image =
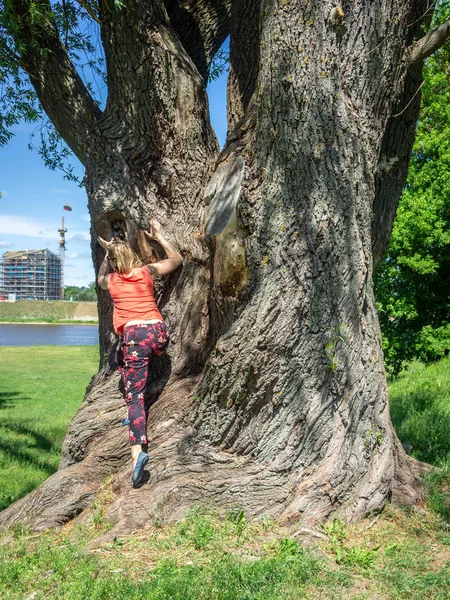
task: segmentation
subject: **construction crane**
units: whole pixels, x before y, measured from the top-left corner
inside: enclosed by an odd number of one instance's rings
[[[61,300],[64,300],[64,292],[65,288],[64,283],[64,269],[65,251],[66,247],[65,242],[65,233],[67,233],[67,228],[64,227],[64,216],[62,216],[62,224],[60,229],[58,230],[60,235],[59,248],[59,254],[61,265]]]

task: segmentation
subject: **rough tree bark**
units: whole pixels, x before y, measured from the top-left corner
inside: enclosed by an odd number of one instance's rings
[[[116,524],[111,536],[151,522],[153,517],[175,519],[197,502],[225,509],[241,506],[249,514],[319,522],[335,512],[352,521],[381,506],[391,497],[414,503],[420,499],[420,466],[404,454],[391,425],[379,329],[372,289],[372,264],[385,250],[407,168],[419,106],[421,74],[420,48],[412,45],[429,16],[427,0],[325,1],[272,0],[154,1],[135,0],[120,11],[102,1],[98,15],[107,62],[109,98],[103,114],[90,104],[88,93],[68,65],[61,78],[58,64],[66,64],[64,49],[52,24],[38,32],[27,24],[27,0],[13,0],[15,30],[28,49],[35,38],[55,52],[23,58],[44,107],[62,135],[86,166],[86,185],[92,221],[92,251],[96,269],[102,257],[95,236],[126,235],[143,256],[150,253],[138,232],[155,215],[186,258],[182,269],[160,285],[160,306],[173,334],[168,354],[153,363],[149,391],[150,481],[140,489],[132,490],[126,434],[119,426],[125,412],[117,374],[110,366],[116,340],[111,327],[111,305],[107,294],[99,290],[101,363],[83,404],[68,427],[59,471],[33,492],[1,513],[0,524],[8,526],[22,520],[38,530],[63,523],[87,507],[105,477],[113,472],[115,497],[106,514]],[[220,154],[209,120],[204,81],[212,56],[230,31],[231,37],[227,144]],[[77,116],[71,119],[61,112],[60,104]]]

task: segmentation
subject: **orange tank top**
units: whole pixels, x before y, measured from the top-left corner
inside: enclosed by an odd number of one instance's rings
[[[130,274],[125,274],[113,273],[109,275],[108,286],[114,304],[113,321],[114,328],[117,334],[123,335],[124,326],[128,321],[135,320],[142,320],[163,319],[157,307],[154,295],[154,282],[147,266],[135,268]]]

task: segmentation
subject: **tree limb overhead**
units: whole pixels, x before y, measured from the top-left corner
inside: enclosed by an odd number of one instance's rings
[[[101,24],[101,23],[98,17],[99,9],[98,5],[94,2],[91,3],[91,5],[88,1],[82,0],[75,0],[79,5],[83,7],[92,19],[99,24]]]
[[[108,11],[103,2],[100,6],[101,32],[106,62],[108,85],[108,98],[105,111],[105,119],[118,114],[122,122],[126,123],[127,135],[133,135],[135,140],[146,141],[147,151],[152,144],[153,157],[162,155],[162,148],[170,144],[172,148],[181,143],[180,128],[175,136],[171,127],[178,122],[186,133],[190,129],[191,117],[185,124],[182,115],[189,109],[201,108],[206,110],[207,102],[204,82],[196,66],[181,41],[171,22],[163,0],[148,2],[144,0],[135,0],[119,10]],[[188,28],[193,38],[197,35],[193,25]]]
[[[208,2],[197,0],[188,2],[180,0],[164,0],[171,24],[183,46],[196,66],[203,79],[207,79],[212,59],[228,35],[230,27],[231,0],[212,0]]]
[[[412,67],[422,62],[446,43],[447,40],[450,39],[450,21],[447,21],[416,42],[411,48],[409,66]]]
[[[82,81],[68,55],[58,33],[50,3],[46,0],[12,0],[9,18],[9,26],[14,34],[21,57],[21,65],[29,75],[42,106],[57,130],[82,163],[85,163],[86,141],[92,135],[94,123],[101,116],[101,112]]]

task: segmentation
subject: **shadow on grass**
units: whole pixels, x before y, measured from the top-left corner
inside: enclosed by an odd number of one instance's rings
[[[25,396],[19,392],[0,392],[0,409],[4,409],[9,408],[15,406],[17,400],[29,400],[29,396]]]
[[[7,470],[10,462],[13,468],[11,475],[18,479],[19,487],[12,493],[7,486],[0,485],[0,510],[4,509],[17,500],[23,497],[33,490],[45,479],[57,471],[57,462],[54,457],[58,447],[53,438],[31,428],[18,423],[0,423],[0,455],[3,455],[3,469]],[[6,477],[5,471],[2,477]]]
[[[0,448],[6,455],[10,459],[31,465],[43,471],[48,475],[52,474],[55,470],[52,459],[48,454],[52,451],[56,451],[55,443],[52,439],[29,427],[18,424],[10,423],[11,424],[0,423],[0,427],[6,432],[1,436],[0,443]],[[32,441],[27,443],[20,436],[30,437]],[[12,435],[9,438],[8,434]]]

